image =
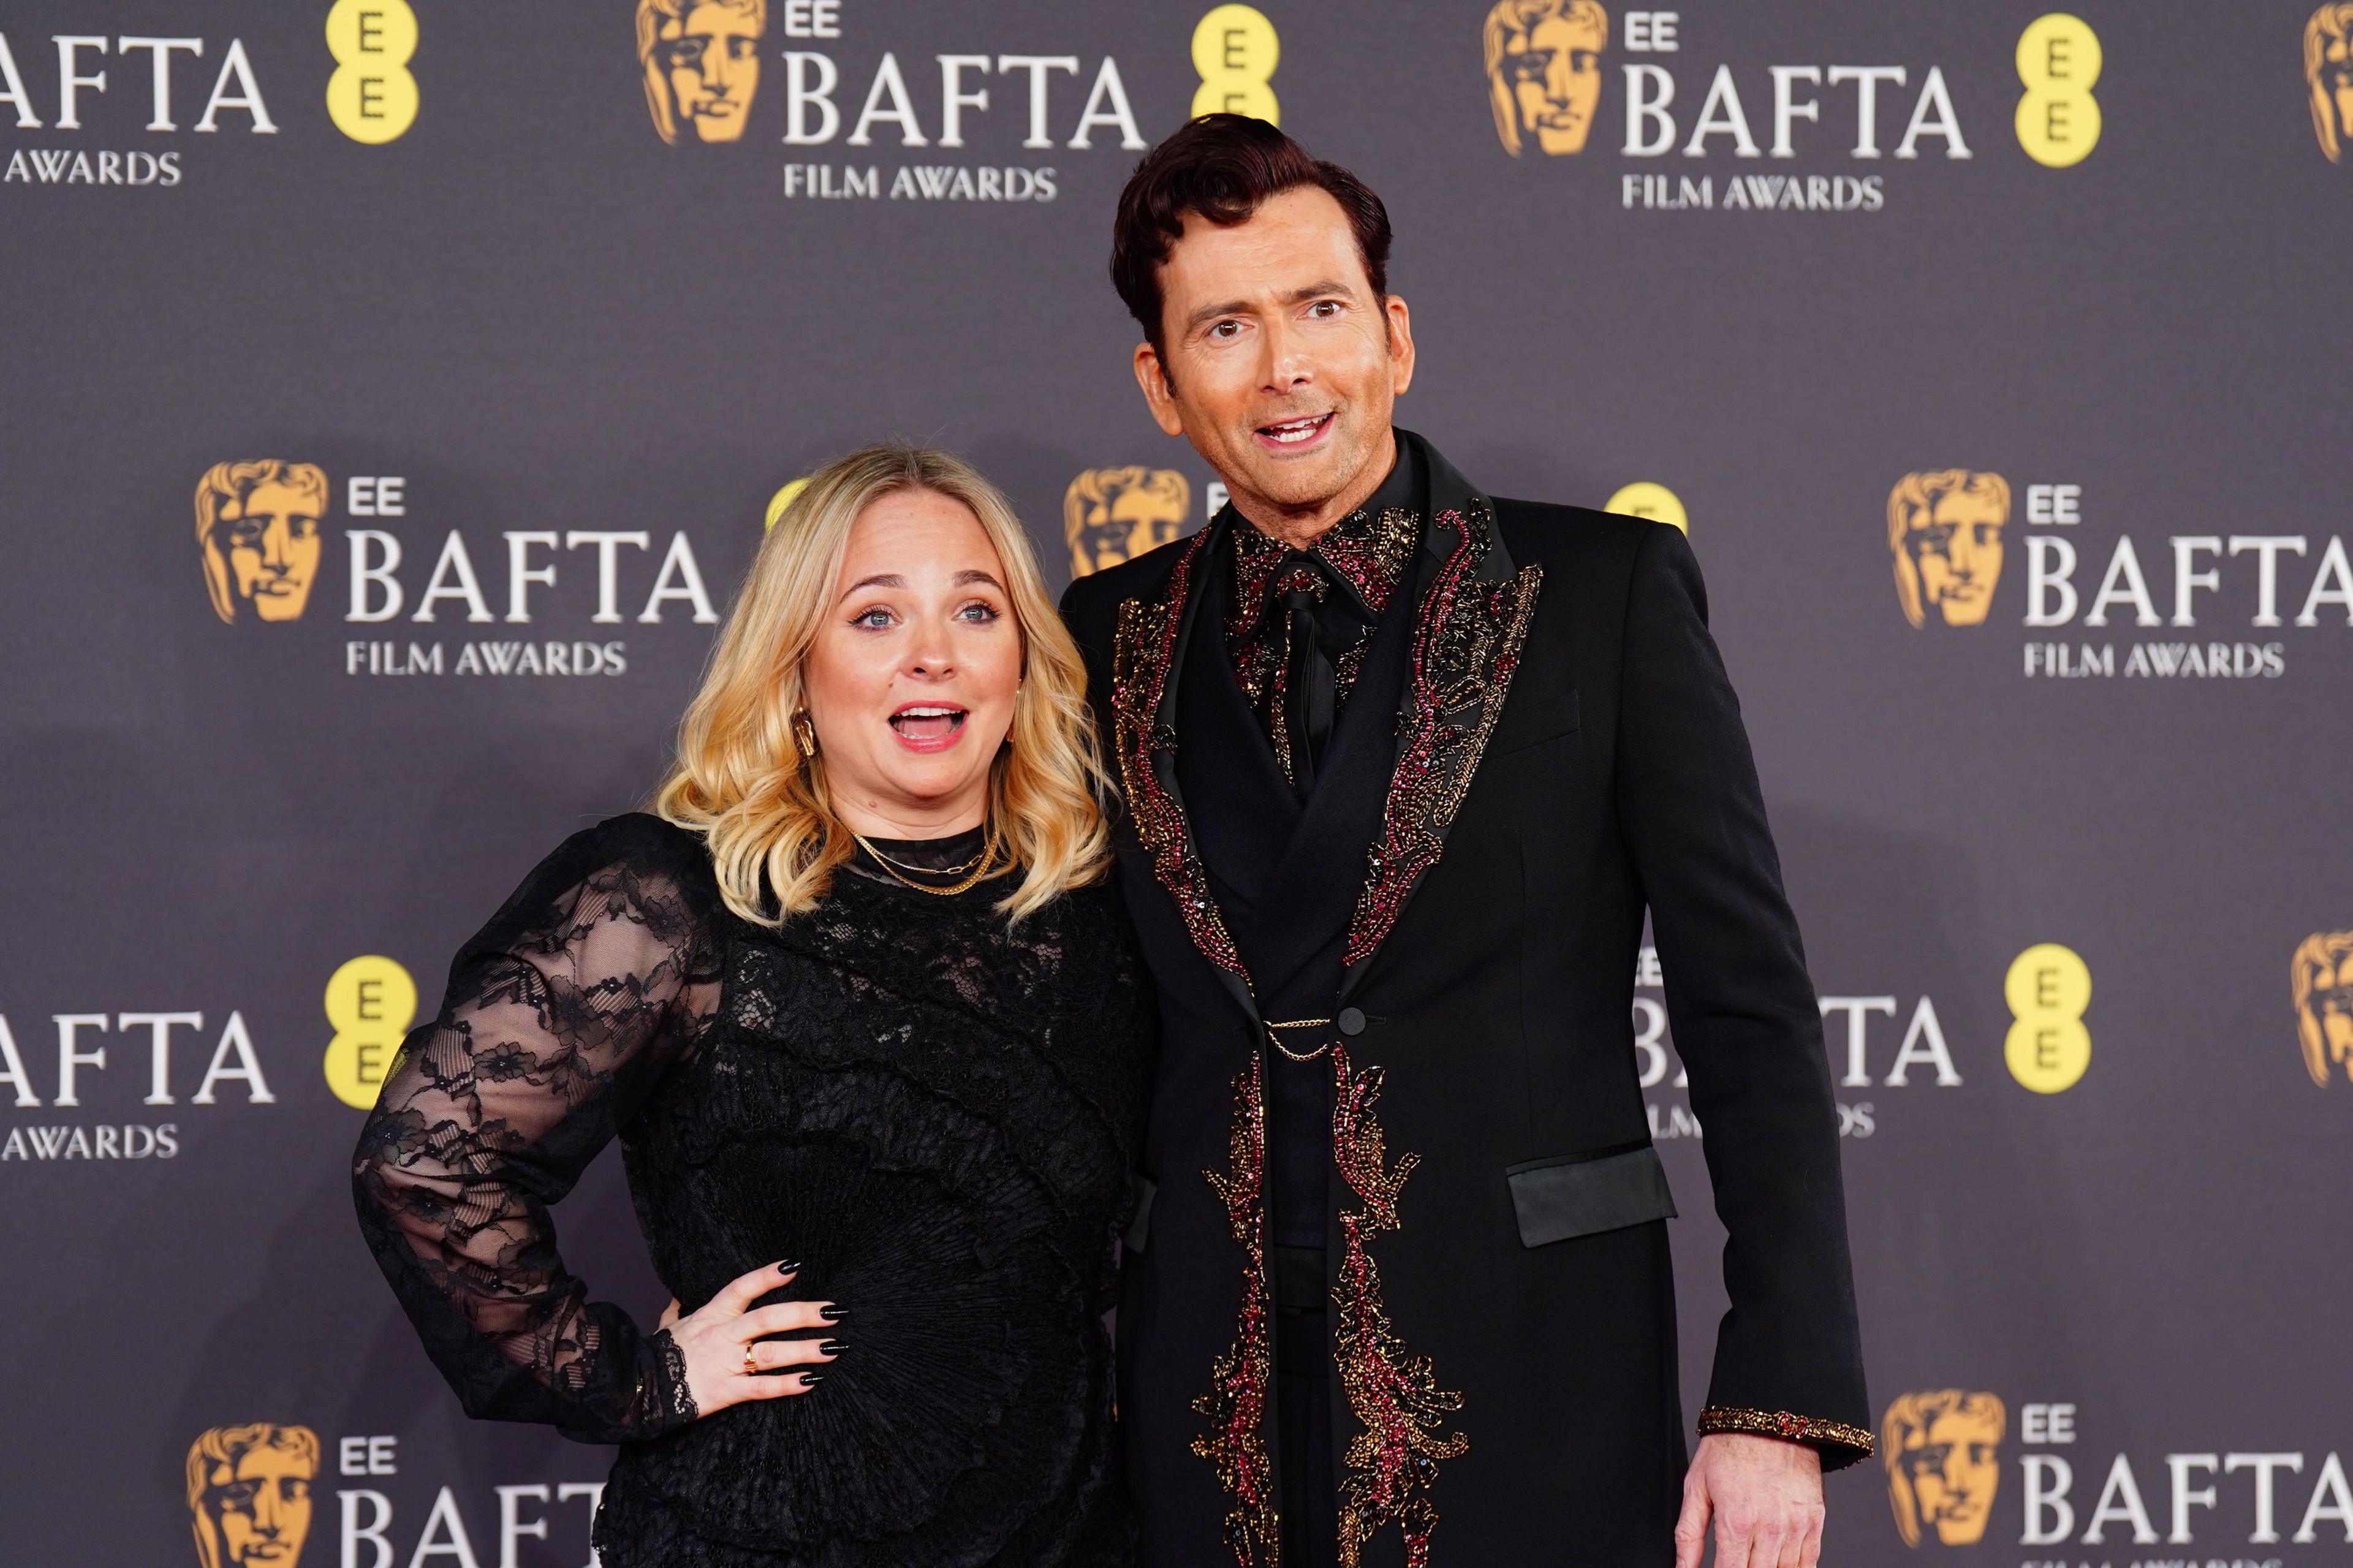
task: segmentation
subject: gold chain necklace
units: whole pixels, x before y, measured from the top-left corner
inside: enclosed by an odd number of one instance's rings
[[[913,889],[935,896],[954,896],[967,891],[986,877],[994,874],[993,863],[999,842],[993,826],[978,857],[978,862],[962,880],[952,886],[937,887],[913,879],[902,873],[888,858],[881,855],[864,837],[854,832],[852,837],[860,846],[867,850],[893,879]]]
[[[882,853],[871,841],[860,837],[857,840],[877,860],[903,870],[927,875],[954,876],[971,870],[987,851],[987,845],[965,861],[952,866],[929,868],[899,861]]]

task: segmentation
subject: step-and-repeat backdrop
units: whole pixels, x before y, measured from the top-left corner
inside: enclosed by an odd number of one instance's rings
[[[1145,419],[1105,265],[1113,196],[1144,149],[1199,110],[1260,113],[1363,174],[1388,201],[1422,364],[1401,414],[1489,490],[1642,512],[1690,531],[1755,741],[1827,1024],[1882,1458],[1832,1479],[1831,1562],[2288,1565],[2353,1563],[2353,571],[2348,419],[2353,355],[2353,5],[1955,2],[1503,0],[1141,6],[1078,0],[10,0],[0,11],[0,801],[7,820],[0,997],[0,1560],[28,1564],[581,1568],[607,1453],[461,1417],[362,1249],[349,1213],[347,1153],[390,1054],[459,943],[565,833],[642,799],[777,489],[837,449],[894,434],[966,451],[1017,498],[1057,582],[1186,532],[1223,500],[1199,459]],[[1647,952],[1633,1003],[1636,1063],[1680,1196],[1687,1399],[1697,1399],[1722,1297],[1697,1125]],[[648,1319],[661,1304],[611,1158],[558,1213],[569,1261]]]

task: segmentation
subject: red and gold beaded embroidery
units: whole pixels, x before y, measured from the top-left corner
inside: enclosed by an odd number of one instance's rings
[[[1151,602],[1130,598],[1120,605],[1113,647],[1111,700],[1113,717],[1113,748],[1129,813],[1158,881],[1167,889],[1193,942],[1208,959],[1237,975],[1247,975],[1242,960],[1211,894],[1180,805],[1164,784],[1155,759],[1175,750],[1174,728],[1161,722],[1158,716],[1174,666],[1176,647],[1192,577],[1210,533],[1204,531],[1177,557],[1162,597]]]
[[[1467,513],[1449,511],[1437,520],[1458,532],[1458,543],[1427,588],[1416,630],[1409,689],[1401,723],[1406,739],[1389,787],[1382,837],[1369,852],[1367,876],[1352,924],[1344,963],[1354,966],[1379,948],[1418,879],[1439,859],[1449,829],[1504,706],[1541,586],[1541,567],[1531,563],[1508,579],[1486,580],[1476,575],[1491,547],[1493,518],[1483,500],[1474,499]]]
[[[1237,653],[1240,665],[1239,651],[1257,626],[1272,595],[1272,574],[1289,552],[1285,546],[1244,522],[1231,527],[1233,589],[1227,606],[1225,632],[1229,651]]]
[[[1334,1299],[1338,1309],[1335,1363],[1348,1404],[1364,1429],[1348,1443],[1340,1496],[1338,1551],[1341,1568],[1356,1568],[1376,1531],[1394,1522],[1400,1530],[1408,1568],[1426,1568],[1438,1513],[1427,1490],[1436,1479],[1439,1463],[1467,1452],[1467,1435],[1443,1431],[1446,1421],[1464,1405],[1461,1394],[1439,1387],[1430,1357],[1409,1355],[1385,1310],[1378,1271],[1368,1248],[1375,1233],[1400,1229],[1398,1205],[1404,1183],[1419,1161],[1412,1152],[1388,1161],[1383,1131],[1374,1113],[1384,1073],[1377,1065],[1351,1073],[1344,1044],[1335,1039],[1330,1048],[1334,1084],[1333,1137],[1335,1165],[1361,1206],[1340,1213],[1342,1253]]]
[[[1440,1462],[1468,1452],[1468,1435],[1445,1429],[1464,1397],[1439,1385],[1430,1357],[1409,1354],[1388,1314],[1370,1244],[1377,1233],[1400,1229],[1397,1202],[1419,1156],[1388,1160],[1374,1106],[1381,1088],[1379,1067],[1351,1073],[1342,1042],[1333,1041],[1335,1163],[1359,1206],[1342,1211],[1335,1358],[1345,1393],[1362,1430],[1348,1443],[1341,1494],[1339,1563],[1357,1568],[1377,1531],[1397,1525],[1409,1568],[1427,1568],[1438,1514],[1430,1492]],[[1493,540],[1493,514],[1477,500],[1467,512],[1440,516],[1458,541],[1419,604],[1408,699],[1399,721],[1405,741],[1351,928],[1345,962],[1360,963],[1380,945],[1417,880],[1436,862],[1514,676],[1542,577],[1534,564],[1500,582],[1480,577]],[[1246,1258],[1236,1335],[1194,1408],[1210,1423],[1192,1450],[1213,1464],[1231,1500],[1224,1537],[1240,1568],[1278,1568],[1281,1545],[1265,1432],[1272,1377],[1271,1301],[1265,1272],[1263,1058],[1257,1054],[1237,1079],[1228,1173],[1206,1172]],[[1207,886],[1183,813],[1155,765],[1176,742],[1157,717],[1172,673],[1177,636],[1205,532],[1177,562],[1162,599],[1122,605],[1112,673],[1115,753],[1139,836],[1198,947],[1247,984],[1247,973]],[[1420,532],[1412,513],[1381,514],[1381,534],[1341,568],[1377,606],[1392,594]],[[1239,588],[1257,587],[1241,604],[1262,603],[1271,582],[1249,576],[1263,552],[1238,549]],[[1281,676],[1271,666],[1252,689],[1254,700]],[[1360,580],[1368,564],[1389,569],[1387,582]]]
[[[1419,511],[1409,509],[1388,509],[1377,513],[1356,512],[1341,521],[1315,542],[1315,552],[1349,582],[1368,609],[1377,616],[1398,587],[1423,536],[1423,519]]]
[[[1245,698],[1269,738],[1284,781],[1296,783],[1286,712],[1287,640],[1281,616],[1271,604],[1294,584],[1307,587],[1320,604],[1332,584],[1297,552],[1245,523],[1233,526],[1233,591],[1225,619],[1226,645]],[[1388,509],[1376,514],[1360,510],[1342,519],[1315,541],[1308,552],[1343,578],[1373,617],[1378,616],[1397,590],[1420,542],[1423,518],[1416,510]],[[1334,658],[1335,710],[1345,707],[1362,668],[1373,637],[1373,622],[1366,621],[1355,641]]]
[[[1247,1069],[1236,1078],[1228,1173],[1203,1172],[1224,1205],[1234,1238],[1244,1251],[1242,1303],[1233,1343],[1214,1362],[1211,1391],[1194,1400],[1193,1409],[1209,1420],[1209,1429],[1192,1442],[1193,1454],[1211,1461],[1233,1504],[1225,1520],[1224,1538],[1240,1568],[1276,1568],[1280,1562],[1279,1523],[1264,1428],[1272,1374],[1271,1304],[1265,1269],[1263,1188],[1265,1145],[1261,1058],[1254,1054]]]
[[[1703,1410],[1695,1426],[1699,1434],[1736,1433],[1771,1436],[1797,1442],[1834,1445],[1854,1449],[1860,1457],[1867,1458],[1874,1451],[1874,1434],[1852,1425],[1786,1412],[1771,1412],[1738,1407],[1711,1405]]]

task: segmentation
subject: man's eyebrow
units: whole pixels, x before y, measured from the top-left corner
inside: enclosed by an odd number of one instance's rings
[[[1203,307],[1192,312],[1186,321],[1188,331],[1216,318],[1248,314],[1250,308],[1247,301],[1233,300]]]
[[[1327,278],[1288,291],[1279,297],[1281,303],[1291,305],[1304,303],[1314,299],[1336,295],[1354,296],[1356,291],[1344,282]],[[1252,309],[1251,301],[1235,300],[1206,306],[1192,312],[1187,321],[1187,331],[1215,319],[1250,314]]]
[[[870,575],[853,584],[844,590],[839,598],[846,599],[868,587],[905,588],[906,583],[902,576],[893,574]]]

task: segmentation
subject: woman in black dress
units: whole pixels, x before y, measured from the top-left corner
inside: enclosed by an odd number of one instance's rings
[[[1132,1535],[1117,1473],[1105,1323],[1152,1042],[1151,1001],[1117,898],[1099,881],[1106,858],[1081,666],[1008,502],[969,467],[934,451],[877,447],[821,469],[775,525],[733,607],[655,808],[579,832],[549,856],[457,958],[439,1014],[410,1036],[359,1141],[353,1180],[363,1232],[432,1357],[473,1416],[548,1423],[575,1439],[621,1445],[593,1534],[606,1568],[921,1568],[1124,1564]],[[547,1212],[616,1134],[655,1266],[682,1314],[650,1333],[564,1269]]]

